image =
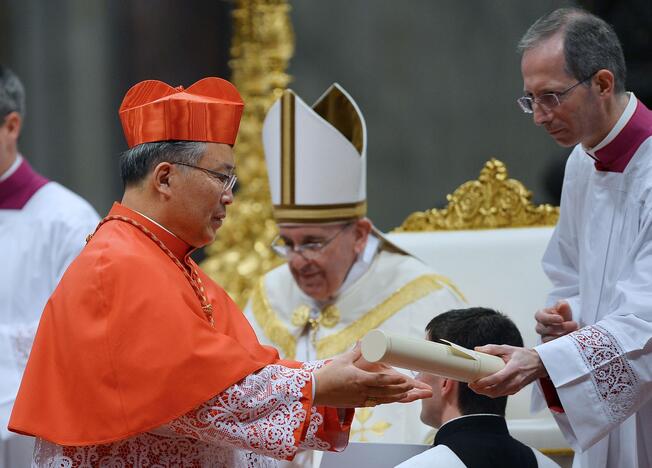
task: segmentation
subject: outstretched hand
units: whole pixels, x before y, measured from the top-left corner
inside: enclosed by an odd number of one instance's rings
[[[366,362],[362,357],[359,344],[353,349],[336,357],[326,365],[315,372],[316,388],[314,404],[336,407],[359,407],[398,402],[405,403],[432,396],[431,388],[425,384],[402,374],[389,366],[383,364]]]
[[[491,375],[468,384],[469,388],[477,393],[494,398],[514,394],[536,379],[548,376],[545,368],[536,350],[505,345],[486,345],[474,348],[477,351],[499,356],[505,361],[506,365],[503,369]]]
[[[567,301],[559,301],[554,306],[538,310],[535,314],[535,319],[537,323],[535,329],[544,343],[577,330],[579,328],[578,323],[572,320],[572,311]]]

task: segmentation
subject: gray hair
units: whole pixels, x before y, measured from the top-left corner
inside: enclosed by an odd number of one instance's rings
[[[166,141],[146,143],[141,144],[129,149],[121,154],[120,162],[121,177],[125,187],[135,185],[141,182],[156,166],[162,162],[168,162],[172,163],[177,162],[196,165],[204,154],[206,150],[206,143],[193,141],[171,141]]]
[[[531,26],[518,43],[517,49],[521,53],[531,49],[558,33],[563,34],[563,42],[566,72],[579,81],[587,79],[601,69],[606,69],[612,72],[615,78],[614,88],[616,93],[621,93],[625,91],[626,67],[621,44],[613,28],[602,19],[582,9],[576,8],[561,8],[541,17]]]
[[[17,75],[10,69],[0,64],[0,119],[12,112],[16,112],[20,114],[23,119],[25,116],[25,93],[23,85]]]

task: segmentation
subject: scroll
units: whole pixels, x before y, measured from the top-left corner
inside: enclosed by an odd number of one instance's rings
[[[445,344],[402,336],[389,334],[377,329],[369,332],[361,341],[361,351],[364,358],[370,362],[381,362],[398,367],[435,374],[444,377],[464,382],[471,382],[492,374],[504,368],[504,362],[500,357],[470,350],[442,339]]]

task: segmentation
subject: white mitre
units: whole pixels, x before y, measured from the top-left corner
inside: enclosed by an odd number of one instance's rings
[[[275,219],[277,223],[327,223],[362,218],[366,213],[366,127],[364,119],[356,103],[341,86],[335,83],[310,107],[291,90],[285,90],[281,98],[274,103],[266,115],[263,126],[263,142]]]

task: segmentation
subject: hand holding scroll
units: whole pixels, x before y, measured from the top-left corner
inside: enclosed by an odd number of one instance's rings
[[[501,357],[506,364],[504,368],[492,375],[477,380],[469,384],[469,388],[477,393],[494,398],[514,394],[533,381],[539,378],[546,377],[547,373],[539,356],[535,350],[505,345],[490,345],[475,347],[476,351],[495,355]]]
[[[359,366],[364,364],[361,360],[361,347],[357,346],[352,350],[336,357],[325,366],[315,372],[316,388],[314,404],[342,408],[372,406],[379,404],[398,402],[405,403],[432,396],[431,388],[425,384],[402,374],[389,366],[374,366],[368,370],[363,370]]]

